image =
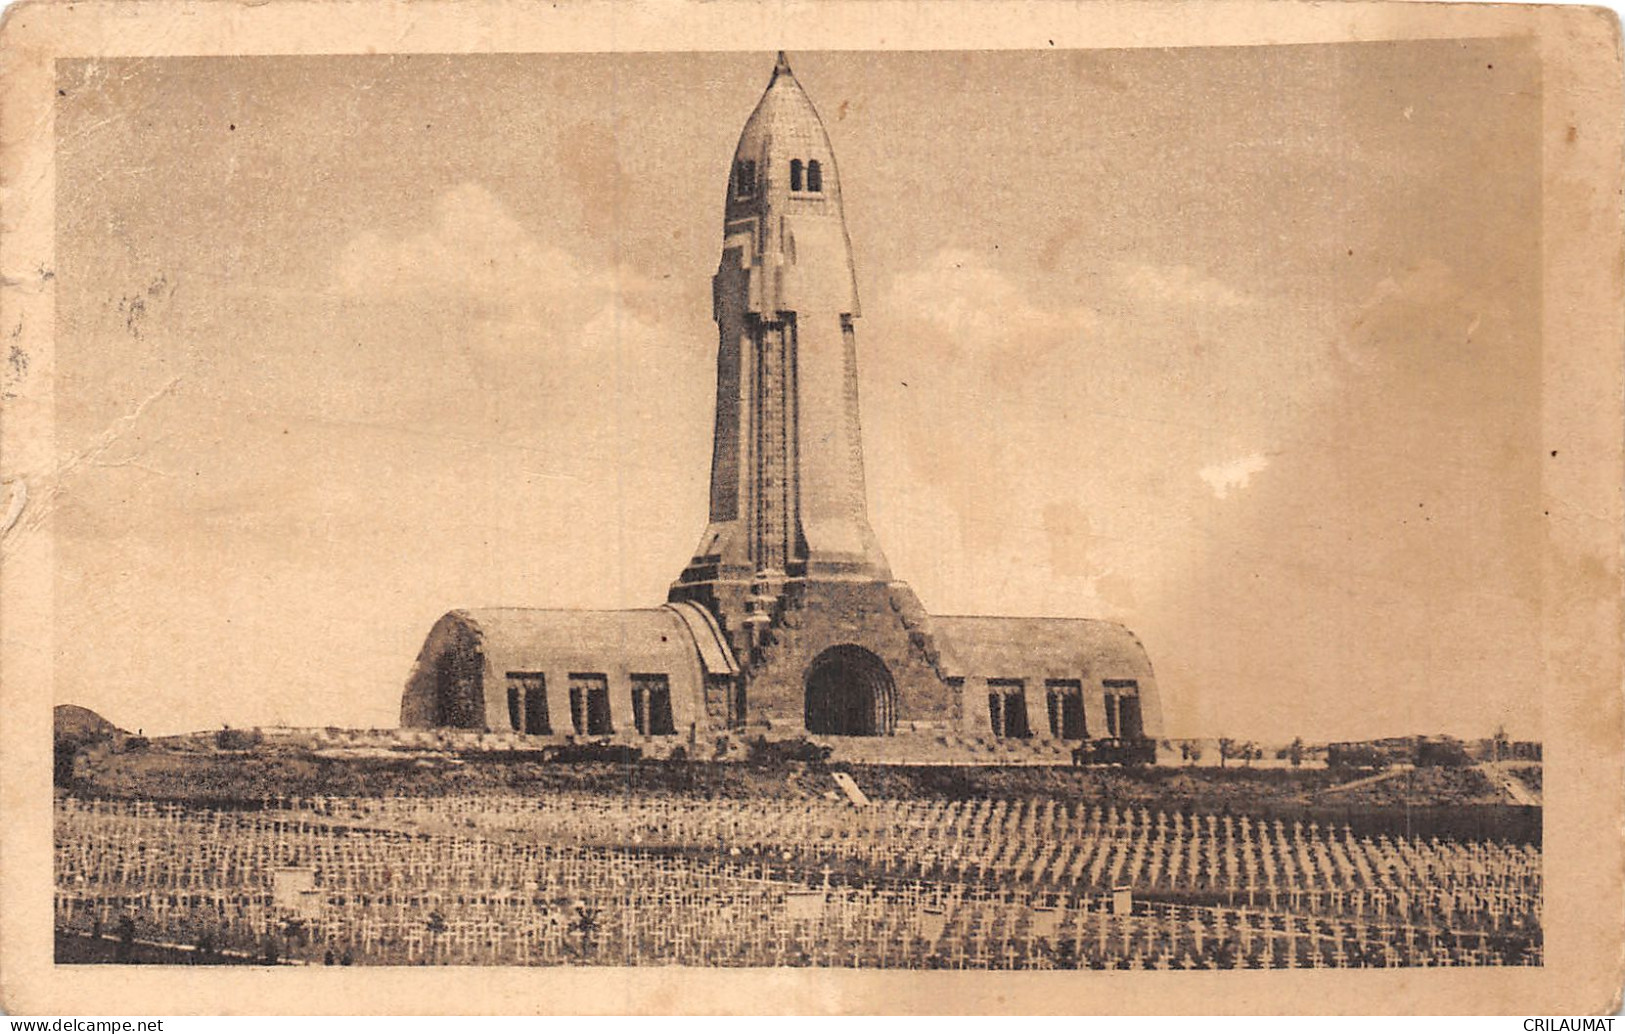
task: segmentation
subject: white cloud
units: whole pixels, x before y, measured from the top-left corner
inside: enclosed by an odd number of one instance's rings
[[[1019,347],[1040,339],[1087,330],[1099,322],[1095,311],[1082,306],[1047,308],[1034,303],[1031,290],[1019,284],[980,254],[960,249],[943,249],[921,266],[893,278],[886,301],[888,306],[918,317],[949,335],[947,340],[972,352],[997,352]]]
[[[547,228],[522,222],[485,186],[467,181],[436,197],[424,224],[403,230],[356,234],[333,258],[329,280],[342,295],[355,346],[338,352],[359,366],[342,384],[366,377],[387,377],[389,390],[368,401],[375,421],[448,434],[453,441],[473,438],[530,450],[537,469],[583,477],[606,457],[643,448],[657,433],[682,437],[684,450],[703,449],[710,435],[704,408],[715,386],[709,355],[716,336],[695,332],[693,290],[557,245]],[[340,394],[332,408],[348,414],[357,404]]]
[[[1058,503],[1074,501],[1091,520],[1087,565],[1064,549],[1061,565],[1081,564],[1066,578],[1051,570],[1043,583],[1020,591],[1049,591],[1050,582],[1074,592],[1106,569],[1143,572],[1176,563],[1170,541],[1199,514],[1210,487],[1222,496],[1242,487],[1332,383],[1312,352],[1313,318],[1266,293],[1242,291],[1188,266],[1120,262],[1061,275],[1022,271],[1017,257],[947,248],[887,282],[860,331],[865,404],[881,414],[865,425],[889,434],[886,450],[871,449],[872,484],[933,485],[940,523],[959,529],[962,553],[1001,571],[1057,544],[1043,537],[1042,516]],[[1215,440],[1231,455],[1263,454],[1206,470],[1200,482],[1181,474],[1212,462]]]
[[[1220,499],[1226,498],[1232,490],[1239,490],[1247,487],[1253,475],[1261,472],[1269,466],[1269,459],[1259,452],[1230,461],[1210,465],[1199,470],[1199,477],[1211,487],[1216,497]]]
[[[347,294],[372,296],[384,293],[411,291],[489,293],[518,283],[566,293],[587,286],[591,278],[566,252],[536,242],[488,190],[477,183],[463,183],[445,193],[435,202],[432,226],[420,233],[395,237],[367,231],[352,239],[340,253],[336,267],[337,283]]]
[[[1142,300],[1155,304],[1192,304],[1211,309],[1230,309],[1251,305],[1254,300],[1250,295],[1218,279],[1187,265],[1157,265],[1145,263],[1121,266],[1117,280],[1119,284]]]
[[[498,324],[515,329],[493,331],[491,337],[499,339],[517,332],[526,337],[587,324],[606,310],[633,308],[657,312],[662,307],[652,300],[657,285],[631,269],[598,265],[542,240],[520,223],[486,187],[467,181],[447,191],[435,203],[431,224],[421,232],[399,236],[367,231],[350,240],[335,259],[334,280],[344,294],[367,301],[416,304],[441,310],[456,310],[472,322]]]

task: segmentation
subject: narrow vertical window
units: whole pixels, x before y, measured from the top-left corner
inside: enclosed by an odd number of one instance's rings
[[[1080,680],[1068,679],[1051,679],[1046,682],[1050,734],[1058,739],[1079,740],[1086,738],[1082,696],[1082,685]]]
[[[817,160],[810,160],[807,165],[806,174],[806,189],[810,192],[821,192],[822,188],[821,177],[821,163]]]
[[[551,729],[546,694],[544,673],[539,672],[509,671],[507,675],[507,688],[510,719],[515,730],[528,735],[551,735]]]
[[[676,729],[669,686],[663,678],[660,685],[650,690],[649,710],[652,735],[662,736],[675,735]]]
[[[600,673],[573,673],[569,676],[572,721],[577,733],[592,736],[605,736],[613,734],[607,675]]]
[[[631,678],[635,721],[640,734],[651,736],[666,736],[675,734],[669,679],[665,674],[633,674]]]
[[[552,731],[545,688],[545,680],[539,675],[527,682],[524,698],[524,725],[526,733],[532,735],[551,735]]]
[[[573,729],[579,735],[608,735],[613,733],[609,706],[607,676],[601,673],[570,673],[569,678],[569,694]]]
[[[996,735],[1006,738],[1024,739],[1031,737],[1031,730],[1028,724],[1024,681],[1020,679],[988,679],[990,714]]]
[[[797,193],[803,189],[803,162],[799,159],[792,159],[790,165],[790,190]]]
[[[1108,679],[1102,681],[1106,692],[1107,718],[1113,737],[1137,740],[1144,737],[1138,680]]]

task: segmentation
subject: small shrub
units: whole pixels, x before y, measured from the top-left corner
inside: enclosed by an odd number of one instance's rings
[[[791,762],[820,763],[827,761],[834,749],[830,746],[818,744],[803,737],[781,740],[770,740],[759,736],[748,744],[748,759],[752,764],[775,765]]]
[[[231,728],[228,726],[215,733],[215,744],[218,749],[225,750],[246,750],[258,746],[263,743],[263,734],[258,728],[249,730]]]
[[[605,742],[591,742],[587,743],[569,744],[546,748],[544,754],[546,760],[554,762],[575,763],[593,762],[626,764],[638,761],[642,755],[642,749],[628,745]]]
[[[1466,751],[1464,745],[1456,741],[1444,740],[1442,741],[1422,741],[1417,747],[1415,763],[1418,767],[1466,767],[1472,765],[1473,761]]]

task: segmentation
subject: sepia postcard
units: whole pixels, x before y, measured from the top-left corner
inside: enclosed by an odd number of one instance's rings
[[[1612,13],[1587,7],[1378,2],[397,2],[22,2],[0,26],[0,334],[0,481],[0,1004],[10,1013],[1610,1013],[1622,978],[1622,443],[1625,439],[1620,32]]]

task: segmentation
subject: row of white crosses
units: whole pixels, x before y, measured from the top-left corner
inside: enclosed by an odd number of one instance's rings
[[[821,947],[830,932],[821,929],[806,951],[783,923],[783,909],[751,906],[764,922],[707,923],[706,918],[747,873],[761,879],[807,878],[793,862],[802,857],[852,854],[883,863],[907,849],[904,835],[887,848],[843,833],[861,824],[847,821],[820,822],[818,807],[796,806],[801,841],[774,857],[766,878],[759,852],[741,858],[730,851],[681,860],[599,850],[576,832],[597,813],[671,820],[663,831],[706,829],[675,810],[598,808],[573,800],[560,809],[574,825],[565,842],[412,832],[413,826],[442,825],[485,831],[485,812],[495,813],[497,830],[524,830],[510,820],[539,814],[558,824],[547,801],[482,799],[451,823],[444,802],[372,800],[334,818],[323,805],[234,814],[65,801],[59,812],[61,886],[86,899],[135,886],[207,887],[217,912],[229,905],[255,934],[274,931],[276,917],[262,900],[244,901],[243,888],[265,888],[272,865],[315,865],[328,898],[324,914],[313,922],[313,938],[358,937],[417,959],[476,957],[496,951],[517,961],[568,960],[572,950],[553,910],[537,906],[550,895],[617,893],[621,911],[643,913],[643,924],[621,934],[621,952],[640,960],[671,952],[703,962],[705,954],[762,959],[776,935],[786,950],[833,963]],[[891,880],[885,894],[835,896],[831,922],[859,965],[897,955],[899,964],[926,954],[919,941],[954,943],[957,929],[978,927],[960,950],[981,952],[984,928],[996,943],[1031,953],[1035,940],[1052,941],[1065,924],[1037,938],[1026,921],[1035,899],[1009,890],[991,898],[987,889],[934,880]],[[1104,842],[1135,841],[1153,823],[1087,816],[1082,823],[1053,804],[995,804],[983,808],[888,809],[892,831],[955,828],[969,821],[1012,833],[1015,840],[990,844],[987,861],[1054,871],[1057,847],[1041,843],[1042,831],[1070,821],[1087,838],[1102,827],[1117,834]],[[728,801],[694,808],[688,813],[713,811],[708,828],[760,833],[750,810]],[[132,905],[153,918],[168,921],[177,899],[196,909],[197,896],[154,895],[150,888]],[[923,938],[919,924],[894,919],[930,906],[947,907],[939,934]],[[443,914],[443,929],[419,930],[425,909]],[[1120,945],[1099,950],[1132,956],[1141,949]],[[1414,855],[1439,845],[1405,845]],[[1388,944],[1381,930],[1363,939]],[[967,900],[982,910],[960,914]]]
[[[590,954],[571,937],[569,923],[549,912],[487,913],[465,918],[456,914],[433,932],[414,914],[324,916],[311,924],[310,943],[355,949],[365,961],[513,963],[590,962],[634,964],[657,961],[697,964],[910,966],[930,963],[979,967],[1029,964],[1036,952],[1044,966],[1068,957],[1078,964],[1187,968],[1238,965],[1310,966],[1479,964],[1502,961],[1485,945],[1434,938],[1426,931],[1406,928],[1402,936],[1361,925],[1310,928],[1302,921],[1278,930],[1262,927],[1259,914],[1188,908],[1179,915],[1126,918],[1103,913],[1072,913],[1038,938],[1030,915],[983,902],[967,910],[946,933],[928,937],[902,910],[871,902],[831,902],[816,922],[788,921],[769,896],[673,891],[673,901],[685,907],[676,912],[629,899],[610,909],[620,920],[608,920],[600,950]],[[275,916],[260,906],[235,928],[248,948],[277,930]],[[130,896],[118,904],[149,908],[148,922],[162,929],[162,906],[150,896]],[[1217,949],[1230,945],[1228,959]]]
[[[1129,883],[1146,890],[1164,885],[1174,889],[1202,889],[1216,886],[1211,876],[1206,880],[1180,879],[1180,852],[1167,853],[1137,835],[1125,842],[1120,838],[1086,845],[1051,843],[1046,847],[1035,847],[1022,841],[1006,841],[979,853],[963,844],[939,852],[928,847],[915,853],[919,857],[898,859],[898,868],[906,870],[911,863],[916,868],[949,869],[954,877],[997,875],[1037,882],[1061,880],[1098,886]],[[1437,877],[1441,884],[1418,892],[1463,901],[1462,908],[1511,913],[1518,911],[1517,902],[1507,900],[1519,892],[1538,891],[1538,871],[1518,874],[1509,880],[1504,859],[1484,860],[1484,845],[1470,845],[1475,853],[1465,859],[1472,869],[1463,881]],[[1246,874],[1246,884],[1238,883],[1234,851],[1220,841],[1190,839],[1186,854],[1204,853],[1208,872],[1222,868],[1214,862],[1223,851],[1229,876],[1224,885],[1233,890],[1241,886],[1273,893],[1277,889],[1296,894],[1298,881],[1277,880],[1274,870],[1266,863],[1261,879],[1255,870]],[[840,838],[837,850],[887,869],[897,852],[874,840]],[[1364,883],[1388,889],[1407,884],[1392,874],[1400,863],[1391,860],[1402,853],[1378,843],[1376,856],[1391,858],[1379,878],[1352,881],[1353,887],[1334,881],[1328,898],[1344,899],[1343,889],[1357,889]],[[791,844],[792,860],[799,861],[809,845],[815,853],[826,853],[833,840],[826,832],[801,839],[810,843]],[[1323,867],[1305,863],[1302,868],[1346,872],[1355,867],[1336,864],[1335,860]],[[1329,882],[1320,878],[1301,881],[1311,895]],[[248,868],[262,868],[264,844],[257,854],[245,860]],[[1348,899],[1361,902],[1353,907],[1363,910],[1370,895],[1347,895]],[[298,827],[291,823],[273,819],[273,831]],[[1519,860],[1527,871],[1539,857],[1527,855]],[[230,879],[237,859],[227,862],[223,878]],[[1482,893],[1462,895],[1462,887],[1482,889]],[[569,813],[580,820],[585,809],[570,808]],[[1450,845],[1456,855],[1464,852],[1456,845]],[[1371,907],[1381,910],[1386,906],[1374,902]],[[1300,852],[1308,849],[1299,841]],[[1369,864],[1358,867],[1370,872]],[[1429,873],[1440,867],[1429,865]],[[187,873],[178,874],[185,883]],[[1409,889],[1416,892],[1414,879]]]
[[[949,868],[955,877],[989,875],[1036,882],[1062,880],[1100,885],[1129,883],[1147,890],[1163,885],[1175,889],[1327,887],[1333,889],[1413,887],[1421,881],[1403,871],[1405,861],[1416,862],[1419,853],[1413,846],[1391,847],[1385,842],[1357,841],[1362,854],[1378,858],[1380,869],[1363,860],[1358,866],[1337,860],[1345,843],[1294,840],[1298,871],[1279,872],[1270,854],[1257,865],[1249,847],[1243,846],[1239,860],[1227,827],[1224,838],[1193,837],[1160,844],[1145,835],[1146,822],[1131,827],[1114,821],[1119,835],[1074,837],[1072,844],[1051,839],[1045,847],[1035,847],[1024,837],[921,845],[918,828],[901,866]],[[1449,867],[1424,857],[1421,864],[1435,888],[1484,887],[1492,897],[1514,891],[1538,893],[1538,856],[1521,847],[1508,864],[1506,852],[1486,857],[1485,845],[1429,847],[1428,851],[1455,856]],[[897,852],[880,837],[844,836],[852,809],[832,812],[842,820],[837,830],[779,828],[778,844],[791,847],[793,856],[831,849],[886,866]],[[757,846],[774,831],[746,828],[761,815],[734,809],[723,835],[710,830],[686,831],[663,822],[654,829],[684,846],[734,842],[742,833],[754,833]],[[567,838],[581,843],[615,839],[614,820],[631,809],[600,804],[596,809],[573,804],[561,810],[579,835]],[[467,822],[465,802],[410,802],[413,811],[426,812],[425,804],[457,807]],[[556,809],[538,808],[526,800],[524,810],[557,824]],[[618,842],[640,843],[637,829]],[[1175,815],[1172,824],[1177,833],[1184,816]],[[687,817],[708,810],[687,808]],[[1032,826],[1033,811],[1028,811],[1025,826]],[[1133,828],[1140,832],[1123,836],[1120,831]],[[1008,810],[1000,826],[1010,825]],[[255,869],[262,858],[250,858]],[[1053,801],[1042,806],[1054,812]]]

